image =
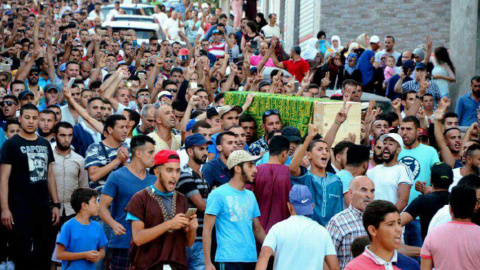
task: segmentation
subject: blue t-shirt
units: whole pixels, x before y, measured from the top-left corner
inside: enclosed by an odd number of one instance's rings
[[[213,190],[207,199],[206,214],[217,216],[215,223],[217,242],[217,249],[215,259],[216,262],[257,262],[257,257],[256,246],[253,231],[253,219],[260,216],[260,210],[254,194],[252,191],[245,189],[242,191],[237,190],[227,183]]]
[[[345,170],[342,170],[336,174],[337,178],[338,176],[342,182],[343,188],[343,193],[344,193],[348,192],[350,183],[353,178],[354,178],[352,174],[349,172]]]
[[[428,187],[430,185],[431,167],[434,163],[439,162],[439,158],[438,154],[434,148],[423,144],[419,144],[419,146],[413,149],[402,149],[402,150],[398,157],[398,161],[402,162],[404,164],[409,167],[414,177],[414,184],[418,181],[426,182]],[[416,191],[414,187],[410,188],[409,204],[422,193]]]
[[[301,174],[297,177],[291,176],[292,185],[299,184],[306,185],[312,194],[314,203],[314,212],[311,218],[324,226],[325,226],[332,217],[343,210],[343,185],[341,180],[334,174],[326,172],[326,177],[320,177],[313,174],[304,167],[301,167]]]
[[[467,93],[459,98],[456,108],[456,112],[458,115],[459,121],[459,125],[462,126],[469,126],[473,123],[477,121],[477,109],[478,109],[480,105],[480,101],[478,102],[473,99],[471,95],[473,95],[471,93]]]
[[[156,180],[155,176],[147,172],[146,178],[142,180],[130,172],[127,167],[123,167],[113,172],[109,176],[101,194],[105,194],[113,198],[111,209],[111,216],[126,229],[126,234],[118,236],[111,232],[109,246],[113,248],[123,248],[127,249],[130,248],[132,233],[130,224],[127,222],[125,209],[134,194],[154,184]]]
[[[77,218],[72,218],[62,226],[59,238],[57,240],[57,244],[61,244],[65,247],[65,251],[75,253],[95,250],[98,251],[102,248],[105,247],[108,241],[104,231],[100,224],[94,221],[90,221],[90,224],[86,225],[82,224],[75,219]],[[89,270],[87,269],[96,270],[95,263],[88,261],[85,258],[80,260],[70,261],[62,261],[62,270],[68,269],[69,270]]]

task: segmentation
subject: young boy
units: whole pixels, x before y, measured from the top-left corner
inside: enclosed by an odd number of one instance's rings
[[[6,135],[7,139],[13,138],[12,137],[20,132],[20,122],[19,124],[18,120],[12,119],[8,119],[6,123]]]
[[[57,241],[57,259],[62,260],[62,270],[69,269],[95,269],[95,263],[102,259],[105,255],[104,248],[108,242],[105,234],[100,224],[90,220],[90,217],[99,215],[99,205],[97,201],[98,194],[95,190],[87,188],[78,188],[72,193],[71,202],[72,207],[76,213],[76,216],[65,223],[62,227],[60,235]]]

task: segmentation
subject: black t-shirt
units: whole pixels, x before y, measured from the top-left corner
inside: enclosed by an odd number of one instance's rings
[[[420,217],[422,238],[425,239],[428,231],[428,227],[431,220],[438,210],[449,203],[449,199],[450,193],[447,191],[436,191],[429,194],[419,196],[411,202],[409,206],[404,211],[408,213],[414,218]]]
[[[1,160],[1,164],[9,164],[12,166],[9,180],[9,205],[12,212],[20,211],[24,213],[30,208],[35,205],[49,205],[48,176],[48,167],[50,163],[54,161],[54,157],[50,143],[45,139],[39,136],[36,140],[30,141],[18,135],[16,135],[5,142],[2,148]]]

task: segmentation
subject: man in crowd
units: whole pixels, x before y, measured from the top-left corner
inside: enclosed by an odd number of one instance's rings
[[[153,166],[154,156],[154,140],[145,135],[140,135],[133,138],[130,144],[131,154],[131,162],[119,169],[109,174],[105,187],[102,190],[102,195],[100,199],[100,217],[111,229],[112,234],[109,236],[108,251],[110,255],[110,269],[125,269],[129,267],[129,250],[132,237],[132,232],[131,227],[126,218],[126,213],[124,210],[134,194],[150,186],[155,183],[155,176],[148,173],[148,169]]]
[[[205,216],[203,234],[203,248],[205,260],[205,270],[211,270],[215,269],[211,260],[211,249],[212,229],[215,224],[218,247],[216,251],[215,261],[220,265],[220,269],[237,269],[254,270],[257,259],[255,239],[259,244],[263,243],[265,236],[265,232],[261,225],[259,220],[260,212],[255,196],[251,191],[245,189],[245,185],[254,183],[257,170],[254,162],[260,157],[251,155],[244,150],[235,150],[228,158],[227,167],[231,172],[232,178],[228,183],[223,185],[212,191],[208,198]]]
[[[367,205],[374,200],[375,187],[373,181],[365,176],[359,176],[354,178],[353,178],[349,185],[347,195],[349,198],[350,204],[347,208],[333,217],[327,224],[326,228],[332,238],[333,242],[341,269],[344,269],[347,264],[353,259],[351,248],[353,241],[360,236],[367,235],[362,223],[362,215]]]
[[[348,148],[347,154],[347,158],[345,168],[336,174],[337,178],[338,176],[342,182],[343,188],[343,196],[346,207],[350,204],[350,197],[348,193],[349,188],[351,180],[358,176],[364,175],[366,173],[370,156],[370,151],[367,146],[357,145],[353,145]]]
[[[265,132],[264,136],[252,144],[251,144],[249,148],[249,152],[253,155],[259,155],[264,153],[268,151],[268,145],[266,136],[274,130],[281,130],[283,125],[281,119],[280,114],[278,110],[268,110],[263,113],[262,120],[262,128]]]
[[[181,144],[180,137],[173,132],[176,122],[175,116],[173,113],[173,108],[169,105],[164,105],[156,110],[155,115],[155,120],[156,130],[147,135],[154,139],[155,143],[155,151],[157,152],[165,149],[176,150],[180,149]]]
[[[220,133],[217,137],[217,144],[216,146],[220,154],[212,160],[206,163],[202,168],[202,172],[206,181],[207,181],[211,188],[220,186],[230,181],[232,176],[230,171],[227,166],[227,161],[229,157],[234,151],[238,150],[237,137],[235,133],[228,131]]]
[[[479,108],[480,94],[480,76],[475,76],[471,79],[471,83],[470,85],[471,89],[471,93],[468,93],[462,96],[458,100],[458,102],[456,107],[456,111],[459,117],[459,124],[462,126],[470,126],[472,123],[477,122],[477,113],[478,115],[477,109]]]

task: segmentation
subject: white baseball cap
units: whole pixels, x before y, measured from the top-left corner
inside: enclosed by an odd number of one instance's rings
[[[376,35],[374,35],[370,37],[370,43],[375,43],[375,44],[380,42],[380,40],[378,36]]]
[[[402,138],[399,134],[395,133],[389,133],[387,134],[381,135],[379,139],[380,142],[383,142],[386,138],[390,138],[396,141],[401,147],[403,150],[404,146],[403,140]]]
[[[232,152],[228,158],[227,163],[227,167],[229,170],[241,163],[259,160],[261,158],[258,156],[253,156],[248,152],[244,150],[237,150],[233,152]]]

